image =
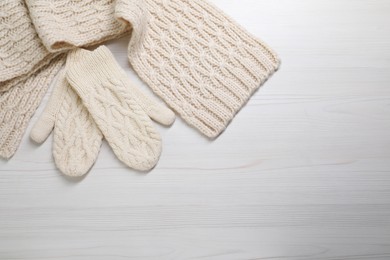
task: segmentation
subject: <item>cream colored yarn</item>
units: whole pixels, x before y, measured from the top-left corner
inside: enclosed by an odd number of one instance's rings
[[[77,177],[85,175],[96,161],[102,141],[103,133],[118,158],[130,167],[139,170],[149,170],[156,164],[161,152],[161,138],[151,123],[150,118],[167,125],[172,124],[174,119],[173,112],[144,95],[140,90],[133,86],[125,74],[116,62],[110,51],[103,46],[93,51],[78,49],[71,51],[67,59],[66,68],[60,74],[49,101],[43,113],[31,131],[30,136],[33,140],[39,143],[44,142],[53,129],[53,156],[58,169],[64,174],[71,177]]]
[[[116,20],[114,16],[115,8],[115,0],[54,0],[26,0],[32,20],[43,43],[50,52],[55,52],[72,49],[76,47],[94,45],[107,40],[119,37],[130,30],[129,26]],[[131,10],[126,11],[131,13]]]
[[[15,152],[30,119],[39,104],[53,77],[60,68],[55,60],[59,53],[78,46],[90,46],[106,40],[119,37],[129,32],[130,27],[126,24],[120,22],[114,17],[115,5],[115,0],[87,0],[83,1],[73,0],[6,0],[0,2],[0,146],[0,157],[10,158]],[[123,12],[132,12],[128,10]],[[42,42],[38,35],[42,38]]]
[[[28,123],[39,105],[51,81],[60,69],[64,62],[64,55],[61,55],[51,61],[51,63],[45,66],[24,80],[20,81],[16,85],[5,92],[0,93],[0,157],[6,158],[10,158],[15,152],[28,125]]]
[[[9,158],[14,154],[18,146],[29,121],[39,104],[54,75],[57,73],[64,59],[48,52],[42,44],[33,26],[24,1],[20,0],[8,0],[4,1],[0,1],[0,157]]]
[[[30,134],[31,139],[38,143],[44,142],[53,130],[53,155],[55,163],[62,173],[69,176],[76,177],[86,174],[96,161],[101,145],[103,136],[80,99],[71,87],[65,77],[65,69],[60,74],[49,101],[44,111],[34,126]]]
[[[279,66],[279,60],[276,54],[261,41],[253,36],[227,16],[220,10],[205,0],[145,0],[145,5],[136,13],[118,14],[123,20],[138,21],[141,15],[146,22],[138,22],[134,28],[136,39],[130,42],[128,55],[130,63],[141,78],[162,98],[190,124],[209,137],[216,137],[225,129],[228,124],[253,93]],[[127,0],[118,0],[118,6],[123,3]],[[139,1],[141,7],[143,1]]]
[[[131,30],[132,36],[129,46],[128,58],[138,75],[187,122],[209,137],[216,137],[223,131],[235,115],[255,91],[279,67],[279,60],[276,54],[261,41],[250,34],[217,8],[205,0],[55,0],[26,0],[27,5],[21,0],[0,0],[0,156],[8,158],[14,154],[29,120],[38,105],[54,74],[58,71],[61,58],[58,53],[79,46],[90,46],[112,38],[120,37]]]
[[[129,167],[143,171],[149,170],[155,166],[161,154],[161,137],[153,125],[150,118],[163,124],[168,125],[172,124],[175,117],[173,112],[164,106],[146,96],[131,83],[126,74],[116,62],[114,57],[107,47],[101,46],[92,52],[82,49],[74,50],[68,55],[66,67],[67,71],[67,80],[80,97],[94,120],[118,158]]]
[[[23,76],[33,71],[37,71],[42,66],[41,64],[44,59],[49,60],[55,56],[53,55],[49,55],[49,53],[41,42],[32,24],[28,10],[23,0],[7,0],[5,1],[0,1],[0,92],[4,92],[16,84],[8,81]]]

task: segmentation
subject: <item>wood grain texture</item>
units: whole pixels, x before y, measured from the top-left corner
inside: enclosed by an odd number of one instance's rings
[[[244,0],[236,1],[212,0],[215,4],[275,49],[282,59],[282,68],[254,96],[234,120],[223,135],[215,141],[209,141],[187,126],[179,118],[171,128],[159,127],[164,140],[164,150],[158,166],[147,175],[128,169],[117,160],[105,143],[95,166],[84,180],[70,180],[60,175],[52,161],[51,140],[40,146],[35,145],[25,136],[20,149],[10,161],[0,161],[0,259],[210,259],[335,260],[390,260],[390,0],[364,0]],[[127,38],[107,44],[135,82],[142,84],[130,70],[126,57]],[[37,119],[47,100],[47,96],[32,122]]]

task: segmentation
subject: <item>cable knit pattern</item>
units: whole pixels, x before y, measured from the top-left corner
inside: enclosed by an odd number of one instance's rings
[[[114,15],[115,9],[115,0],[86,0],[82,1],[78,0],[26,0],[34,24],[39,35],[47,49],[52,52],[64,50],[82,46],[86,46],[99,43],[109,39],[115,38],[129,31],[130,27],[116,20]]]
[[[132,87],[130,82],[121,68],[116,62],[112,54],[104,45],[92,52],[80,49],[73,51],[69,54],[67,61],[67,77],[70,84],[77,92],[116,155],[120,160],[130,167],[139,170],[149,170],[154,167],[158,160],[161,153],[161,139],[159,134],[154,127],[146,112],[138,102],[143,99],[135,91],[131,91]],[[162,120],[172,124],[174,116],[173,112],[162,111],[164,115],[172,116],[170,120]]]
[[[57,116],[58,120],[55,126],[53,144],[53,154],[57,167],[65,174],[69,176],[81,176],[87,173],[96,161],[102,142],[103,135],[80,99],[71,87],[67,84],[65,96],[63,97],[62,106]]]
[[[7,91],[11,86],[15,85],[15,82],[10,82],[10,80],[28,73],[37,70],[44,65],[39,63],[45,59],[49,60],[53,58],[48,52],[41,42],[33,26],[26,6],[23,0],[8,0],[6,1],[0,1],[0,92]],[[18,80],[21,81],[26,78],[22,78]]]
[[[144,36],[134,48],[134,42],[129,45],[129,61],[142,79],[162,98],[190,124],[209,137],[216,137],[223,131],[234,116],[246,102],[252,94],[279,66],[279,60],[275,53],[261,41],[251,35],[227,16],[223,12],[204,0],[145,0],[148,12],[145,17],[148,21],[147,26],[140,26],[139,30],[143,30]]]
[[[12,120],[26,120],[26,122],[18,122],[21,126],[26,127],[30,116],[21,116],[17,113],[22,110],[25,115],[32,115],[37,107],[50,82],[47,80],[52,78],[54,71],[49,63],[61,52],[81,45],[86,46],[94,45],[106,40],[119,37],[129,32],[130,28],[128,24],[118,21],[115,17],[115,0],[87,0],[83,1],[73,0],[58,0],[54,1],[48,0],[8,0],[0,2],[0,88],[1,102],[0,107],[8,107],[0,112],[8,116],[0,118],[0,133],[18,131],[11,135],[2,135],[1,138],[2,154],[9,159],[15,151],[25,128],[14,129]],[[35,105],[26,106],[32,111],[26,111],[26,107],[19,108],[12,104],[16,100],[23,100]],[[46,72],[40,69],[44,67],[49,70]],[[15,103],[23,106],[23,102]],[[44,45],[38,36],[42,37]],[[53,61],[54,68],[57,63]],[[11,103],[13,108],[9,110]],[[9,95],[11,100],[7,100]]]
[[[44,67],[26,80],[19,82],[8,91],[0,93],[0,156],[6,158],[10,158],[15,152],[27,127],[29,121],[39,105],[51,81],[63,64],[64,60],[64,55],[60,55],[49,64]]]
[[[101,145],[103,136],[89,113],[78,96],[70,86],[65,77],[64,70],[59,76],[55,87],[48,103],[43,113],[32,129],[30,136],[36,142],[41,143],[46,139],[54,126],[53,151],[53,156],[56,164],[62,173],[72,177],[85,175],[96,161]]]
[[[132,36],[129,46],[128,58],[138,75],[187,122],[209,137],[216,137],[223,131],[232,119],[253,93],[279,67],[279,60],[276,54],[261,41],[250,34],[217,8],[205,0],[57,0],[24,0],[0,1],[0,104],[1,109],[0,126],[2,155],[9,158],[14,152],[29,119],[34,112],[60,61],[47,65],[58,53],[80,46],[90,46],[106,40],[118,37],[132,30]],[[81,96],[84,102],[94,102],[100,110],[92,114],[95,121],[103,122],[97,113],[106,113],[109,124],[116,126],[106,132],[110,136],[121,136],[122,127],[129,126],[137,133],[122,145],[117,139],[111,139],[115,150],[126,163],[133,164],[145,169],[152,165],[160,151],[153,131],[149,129],[150,118],[146,115],[140,120],[137,108],[160,119],[158,106],[143,105],[134,95],[121,93],[126,98],[117,100],[115,89],[122,91],[129,86],[119,72],[119,81],[116,74],[106,75],[96,91],[92,85],[88,85],[90,97]],[[148,162],[138,164],[124,155],[128,145],[140,145],[145,153],[150,157]],[[94,75],[98,78],[101,74],[82,67],[87,74],[79,75],[78,82],[83,82],[82,77],[92,80],[88,74]],[[128,115],[117,106],[111,106],[115,101],[137,111]],[[112,68],[100,60],[101,64],[93,63],[92,69],[111,71]],[[166,123],[171,121],[170,113],[164,111]],[[119,125],[113,121],[116,116],[124,121]],[[29,112],[22,106],[26,103],[32,104],[28,106]],[[151,145],[153,138],[156,142],[155,146]],[[142,134],[139,140],[138,132]],[[42,38],[42,44],[38,35]]]

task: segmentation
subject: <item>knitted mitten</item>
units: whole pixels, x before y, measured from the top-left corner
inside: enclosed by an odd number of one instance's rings
[[[86,50],[80,49],[70,52],[67,59],[67,79],[71,85],[80,97],[106,139],[116,155],[120,160],[130,167],[139,170],[149,170],[154,167],[158,160],[161,153],[161,140],[160,136],[154,127],[150,118],[165,125],[169,125],[173,123],[174,119],[174,115],[172,111],[146,96],[132,84],[123,70],[116,62],[111,52],[104,45],[91,52]]]
[[[120,18],[134,24],[133,29],[133,34],[137,39],[130,42],[128,56],[130,62],[137,73],[149,86],[190,124],[209,137],[216,137],[223,131],[234,116],[246,102],[253,93],[279,66],[279,60],[276,54],[261,41],[250,34],[220,10],[205,0],[146,0],[138,2],[138,11],[125,13],[119,11],[115,14]],[[135,1],[118,0],[117,7],[124,6]]]
[[[102,135],[100,131],[79,98],[67,82],[64,70],[60,74],[55,87],[48,103],[43,113],[32,129],[30,136],[36,142],[41,143],[45,141],[54,127],[53,156],[56,164],[62,173],[69,176],[81,176],[87,173],[96,160],[102,141]]]

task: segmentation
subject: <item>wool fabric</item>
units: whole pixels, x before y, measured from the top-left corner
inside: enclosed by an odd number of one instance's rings
[[[52,80],[61,68],[64,62],[65,55],[61,55],[51,60],[51,62],[29,76],[20,81],[14,86],[7,91],[0,93],[0,157],[9,158],[14,154],[18,147],[25,131],[32,116],[38,107],[48,88]]]
[[[78,49],[70,52],[67,59],[66,68],[68,81],[78,95],[89,112],[117,157],[124,163],[131,168],[142,171],[147,171],[154,167],[158,161],[161,153],[162,147],[161,137],[153,125],[151,119],[165,125],[169,125],[173,123],[175,116],[173,112],[161,104],[153,100],[141,92],[129,79],[107,47],[102,46],[93,51]]]
[[[128,58],[137,74],[190,125],[194,127],[207,136],[213,138],[219,135],[254,92],[278,68],[280,61],[276,54],[264,43],[249,33],[215,6],[204,0],[147,0],[139,1],[137,13],[129,13],[117,12],[116,14],[128,22],[138,21],[132,32],[137,37],[131,40],[129,45]],[[118,6],[124,5],[125,0],[118,0]],[[141,16],[145,21],[139,22]]]
[[[130,31],[129,25],[119,21],[114,17],[115,5],[115,0],[87,0],[83,1],[73,0],[6,0],[0,2],[0,157],[9,158],[16,152],[29,121],[40,103],[53,78],[58,72],[66,57],[60,53],[81,46],[91,46],[107,40],[117,38],[122,36]]]
[[[189,124],[205,135],[212,138],[217,137],[221,133],[258,87],[264,83],[278,68],[280,62],[275,52],[264,43],[249,33],[219,9],[205,0],[71,0],[8,0],[0,2],[0,136],[0,156],[8,158],[14,154],[27,125],[49,84],[64,58],[60,53],[81,46],[90,46],[106,40],[119,37],[131,31],[132,36],[128,48],[128,58],[135,71],[157,94]],[[25,110],[25,103],[32,104]]]
[[[56,0],[25,0],[29,9],[31,18],[39,36],[42,41],[44,46],[51,52],[55,52],[73,49],[76,47],[95,45],[110,39],[117,38],[129,32],[130,27],[116,19],[114,15],[115,11],[115,0]],[[131,10],[122,10],[125,12],[131,12]]]
[[[19,0],[0,1],[0,157],[9,158],[13,155],[17,148],[30,119],[40,102],[51,80],[58,71],[63,61],[63,57],[59,56],[56,60],[56,54],[50,54],[42,44],[33,26],[24,1]]]
[[[44,111],[33,127],[30,135],[31,139],[38,143],[43,143],[53,130],[53,145],[52,150],[55,163],[59,170],[64,174],[71,177],[79,177],[84,175],[88,172],[95,162],[99,152],[102,142],[103,135],[95,123],[88,111],[83,104],[81,100],[71,87],[66,79],[66,73],[64,69],[59,75],[52,94]]]
[[[41,63],[44,59],[49,60],[54,56],[50,54],[41,42],[32,23],[27,7],[23,0],[7,0],[5,1],[0,1],[0,84],[0,92],[4,92],[14,85],[5,83],[9,83],[8,81],[25,75],[42,67]]]

